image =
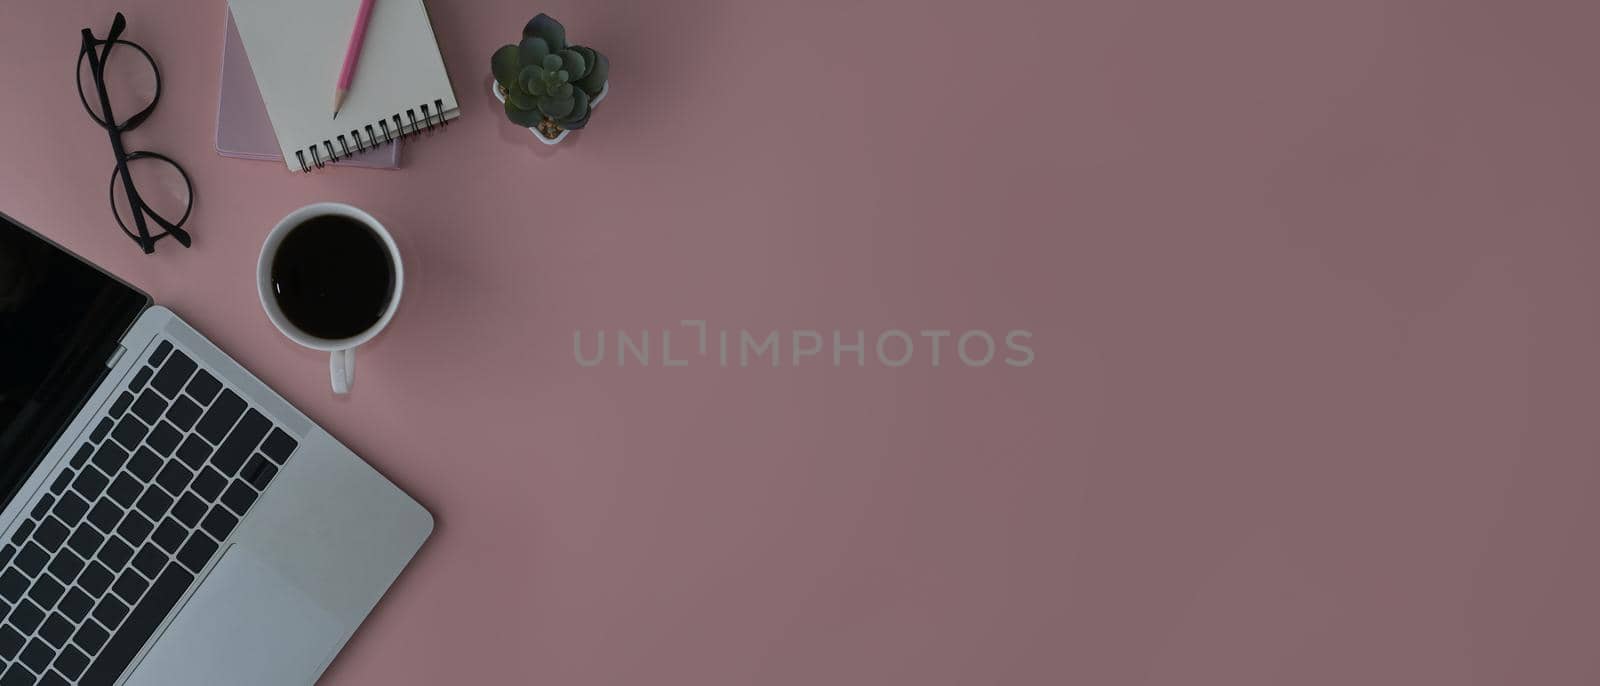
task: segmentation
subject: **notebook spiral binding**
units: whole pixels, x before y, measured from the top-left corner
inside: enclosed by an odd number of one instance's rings
[[[316,144],[295,152],[301,171],[307,172],[386,144],[432,131],[447,124],[442,99],[435,99],[431,107],[425,103],[416,108],[409,108],[403,113],[397,113],[392,116],[392,129],[388,119],[380,119],[374,123],[351,129],[348,136],[341,134],[332,139],[322,141],[320,149]],[[422,113],[419,121],[418,109]],[[363,130],[367,136],[363,140]]]

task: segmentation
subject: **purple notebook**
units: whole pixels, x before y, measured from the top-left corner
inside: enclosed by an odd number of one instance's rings
[[[234,21],[230,12],[227,21],[227,30],[223,54],[216,133],[216,148],[219,154],[226,157],[283,162],[281,151],[265,105]],[[395,169],[399,167],[401,143],[397,141],[335,163],[342,166]]]

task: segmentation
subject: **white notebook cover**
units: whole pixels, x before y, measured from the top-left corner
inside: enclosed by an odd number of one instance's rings
[[[391,138],[458,116],[459,110],[422,0],[375,0],[358,64],[347,98],[336,120],[332,115],[332,98],[360,0],[230,0],[229,4],[287,165],[293,172],[327,159],[330,144],[337,157],[360,148],[351,136],[359,134],[365,143],[369,125],[380,143],[385,140],[384,123]],[[435,102],[443,105],[442,120]],[[425,119],[422,105],[429,109]]]
[[[219,154],[226,157],[281,162],[283,158],[264,102],[231,14],[227,18],[221,70],[216,135],[216,148]],[[393,144],[372,148],[333,164],[340,166],[392,169],[399,169],[402,144],[398,141]]]

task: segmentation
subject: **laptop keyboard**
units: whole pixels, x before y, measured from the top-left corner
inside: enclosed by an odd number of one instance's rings
[[[0,551],[0,686],[43,684],[111,685],[128,666],[296,448],[297,440],[167,341],[162,341],[130,380],[62,471]]]

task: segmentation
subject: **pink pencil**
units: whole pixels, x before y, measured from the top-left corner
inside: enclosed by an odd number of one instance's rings
[[[336,118],[351,84],[364,38],[365,32],[375,0],[361,0],[350,39],[334,97],[333,116]]]

